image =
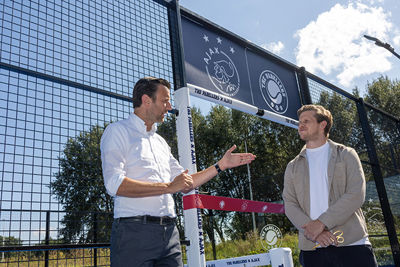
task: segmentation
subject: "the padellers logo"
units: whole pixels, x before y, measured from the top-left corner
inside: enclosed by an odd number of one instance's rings
[[[262,96],[267,104],[273,111],[277,113],[282,114],[286,112],[288,108],[288,96],[285,88],[282,82],[276,74],[268,70],[264,70],[261,74],[259,80],[259,84]]]
[[[282,234],[279,228],[276,226],[272,224],[266,224],[262,229],[260,233],[261,241],[263,247],[267,250],[274,248],[280,247],[280,246],[282,242]]]
[[[215,38],[215,40],[211,40],[207,35],[203,35],[203,40],[210,45],[204,53],[203,60],[205,63],[205,68],[209,78],[215,87],[219,91],[224,95],[233,96],[237,94],[239,90],[240,84],[239,74],[235,65],[233,61],[230,56],[234,54],[235,52],[234,48],[229,46],[225,47],[223,44],[223,40],[219,37]]]

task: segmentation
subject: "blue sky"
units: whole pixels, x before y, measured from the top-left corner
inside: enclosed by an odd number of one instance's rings
[[[298,66],[304,66],[306,70],[350,92],[356,87],[364,94],[367,84],[382,75],[386,75],[392,80],[400,78],[400,60],[384,48],[377,46],[363,37],[364,34],[376,37],[392,46],[396,52],[400,54],[400,1],[396,0],[324,1],[319,0],[297,1],[282,0],[278,1],[251,0],[243,1],[217,0],[180,0],[180,5],[194,12],[220,26],[264,48],[286,60]]]

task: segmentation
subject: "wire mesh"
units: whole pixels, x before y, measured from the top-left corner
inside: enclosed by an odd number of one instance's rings
[[[308,83],[312,100],[314,104],[320,104],[331,111],[333,118],[333,125],[330,136],[333,140],[354,148],[358,153],[363,166],[366,179],[366,194],[363,209],[367,224],[371,242],[375,250],[379,265],[393,264],[393,260],[387,231],[373,174],[372,167],[373,163],[370,162],[364,134],[361,126],[355,100],[349,98],[339,90],[337,88],[326,86],[311,78],[308,78]],[[375,109],[367,108],[367,114],[377,153],[380,167],[382,172],[391,210],[395,218],[396,228],[400,229],[399,221],[400,217],[400,209],[399,162],[399,150],[398,139],[399,131],[396,124],[396,121]]]
[[[87,218],[76,235],[66,239],[64,230],[66,223],[66,204],[56,197],[52,186],[60,170],[60,159],[65,157],[64,151],[69,141],[89,132],[96,125],[103,127],[105,123],[126,118],[132,110],[132,103],[117,98],[82,89],[87,86],[125,96],[131,97],[133,85],[142,76],[154,76],[172,80],[172,69],[167,8],[157,2],[144,0],[126,1],[93,1],[74,0],[24,1],[0,1],[0,62],[12,67],[0,69],[0,246],[28,246],[108,242],[108,232],[102,230],[111,228],[112,214],[105,212],[95,203],[85,212],[77,210],[74,218]],[[53,265],[77,266],[109,265],[109,252],[107,248],[78,248],[74,249],[2,252],[0,266],[24,266],[48,264]],[[18,67],[50,76],[47,80],[19,72]],[[71,84],[60,84],[56,78],[66,79]]]

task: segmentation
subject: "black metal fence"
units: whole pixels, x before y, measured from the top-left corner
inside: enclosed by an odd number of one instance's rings
[[[0,237],[1,255],[0,266],[34,265],[97,266],[109,265],[108,235],[112,218],[110,213],[101,212],[97,209],[75,212],[89,215],[92,219],[85,223],[76,235],[66,240],[60,232],[65,222],[65,207],[54,195],[50,187],[60,169],[59,159],[67,141],[94,126],[125,118],[132,110],[130,100],[131,90],[136,80],[144,76],[163,77],[175,83],[178,89],[184,82],[178,22],[179,12],[173,2],[138,0],[133,1],[57,0],[39,1],[0,1]],[[369,229],[372,242],[383,242],[388,245],[376,252],[386,255],[380,264],[400,264],[399,246],[396,232],[399,228],[400,214],[399,159],[400,155],[399,136],[400,123],[398,119],[372,106],[300,68],[298,72],[302,90],[303,103],[320,103],[328,106],[337,97],[343,104],[342,109],[332,110],[334,118],[345,118],[335,124],[338,141],[354,147],[360,155],[367,178],[367,200],[364,208],[372,211],[367,220],[376,220],[377,229]]]
[[[146,0],[124,1],[89,1],[77,0],[58,1],[54,0],[44,1],[7,1],[0,1],[0,239],[1,253],[0,266],[50,265],[81,266],[109,265],[108,234],[100,232],[105,228],[99,217],[98,207],[93,207],[94,225],[84,225],[81,235],[72,237],[68,242],[61,240],[65,207],[54,195],[50,186],[59,170],[59,158],[69,138],[78,136],[81,132],[90,130],[93,125],[99,125],[124,118],[132,111],[130,99],[134,83],[143,76],[163,77],[172,81],[172,65],[168,16],[168,10],[163,4]]]
[[[400,132],[398,127],[399,119],[365,102],[362,98],[358,98],[307,72],[307,84],[310,94],[310,102],[321,104],[330,108],[334,119],[338,119],[332,129],[333,139],[355,148],[360,156],[367,181],[366,200],[363,208],[367,215],[367,222],[374,226],[369,230],[371,244],[378,246],[375,252],[380,260],[380,265],[400,264],[400,260],[398,236],[400,217],[399,207],[400,199],[400,172],[398,168],[399,160],[399,142]],[[387,246],[382,246],[383,242]]]

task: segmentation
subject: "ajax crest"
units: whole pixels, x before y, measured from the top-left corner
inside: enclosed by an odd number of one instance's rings
[[[216,89],[223,94],[229,96],[233,96],[237,94],[239,90],[240,85],[240,81],[238,72],[236,67],[231,57],[235,52],[234,47],[224,47],[223,41],[220,37],[216,38],[216,44],[212,45],[209,37],[204,34],[203,40],[211,45],[204,51],[203,60],[205,64],[204,66],[210,80]]]
[[[275,112],[280,114],[284,114],[287,110],[288,106],[288,96],[285,88],[283,84],[277,75],[271,71],[265,69],[261,74],[259,80],[259,84],[262,96],[269,107]]]

